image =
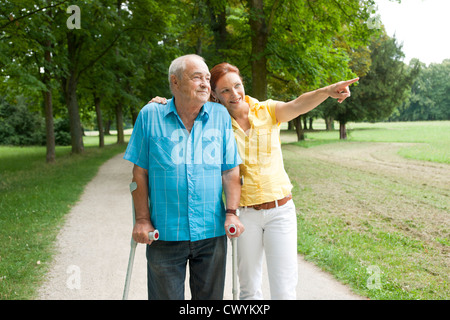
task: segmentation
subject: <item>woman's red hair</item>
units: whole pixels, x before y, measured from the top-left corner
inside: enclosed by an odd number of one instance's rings
[[[241,77],[241,81],[242,79],[239,69],[237,67],[226,62],[223,62],[213,67],[210,71],[211,77],[210,76],[210,81],[211,91],[215,91],[218,80],[228,73],[233,72],[237,74]]]

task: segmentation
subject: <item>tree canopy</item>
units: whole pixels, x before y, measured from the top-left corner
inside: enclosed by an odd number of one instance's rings
[[[234,64],[241,70],[248,94],[260,99],[272,98],[285,101],[293,99],[303,93],[325,85],[359,76],[361,80],[351,100],[342,107],[329,102],[307,115],[342,121],[377,120],[388,118],[394,109],[398,119],[414,120],[426,109],[433,109],[428,118],[448,117],[448,113],[439,109],[448,102],[448,88],[441,87],[438,81],[446,81],[445,68],[435,67],[425,68],[409,93],[409,85],[420,63],[408,66],[403,64],[401,49],[395,42],[368,22],[373,14],[374,0],[246,0],[242,1],[208,0],[73,0],[0,0],[0,86],[3,105],[10,105],[19,96],[24,96],[31,111],[39,111],[45,118],[47,161],[54,161],[54,119],[69,119],[72,153],[83,153],[82,123],[96,118],[95,126],[103,133],[112,122],[118,131],[118,143],[123,143],[124,122],[134,123],[139,110],[152,96],[170,96],[167,74],[170,61],[181,54],[196,53],[203,56],[210,67],[224,61]],[[439,101],[430,95],[431,90],[442,93]],[[436,80],[434,85],[427,83],[426,76]],[[416,97],[423,94],[429,98],[424,102]],[[102,133],[98,144],[102,147]]]
[[[397,107],[389,118],[392,121],[407,121],[430,120],[450,120],[450,59],[446,59],[440,64],[433,63],[427,66],[417,60],[413,60],[410,64],[416,64],[420,65],[420,71],[411,88],[410,94],[407,100]]]

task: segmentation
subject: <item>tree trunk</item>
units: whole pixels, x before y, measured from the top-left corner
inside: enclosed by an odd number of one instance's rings
[[[342,140],[346,140],[347,138],[346,123],[342,121],[338,122],[340,123],[340,139]]]
[[[216,52],[220,57],[220,60],[227,60],[222,51],[227,48],[228,32],[226,28],[227,27],[226,18],[227,18],[226,11],[226,2],[222,5],[218,2],[207,0],[206,3],[209,9],[210,18],[211,24],[211,30],[213,33]]]
[[[267,100],[267,59],[265,52],[269,34],[265,19],[263,8],[263,0],[249,0],[248,2],[250,9],[250,17],[249,22],[251,30],[251,42],[252,46],[251,57],[252,79],[252,95],[259,100]]]
[[[120,100],[118,100],[115,107],[116,119],[117,141],[118,145],[124,143],[123,119],[123,117],[122,104]],[[119,18],[121,15],[121,8],[122,0],[117,0],[117,11]],[[200,55],[201,53],[201,40],[202,39],[198,38],[197,46],[197,50],[200,50]],[[118,48],[116,48],[116,55],[119,56],[120,54]],[[118,79],[117,81],[120,86],[120,80]]]
[[[326,117],[324,118],[326,125],[326,130],[329,131],[334,130],[334,119],[331,117]]]
[[[288,123],[288,129],[287,129],[288,131],[293,130],[294,130],[294,121],[292,120],[291,119]]]
[[[52,97],[52,93],[50,87],[48,90],[43,92],[44,102],[45,115],[46,135],[46,162],[51,163],[55,162],[55,140],[54,125],[53,116]]]
[[[111,135],[110,131],[111,123],[112,123],[111,119],[108,119],[105,124],[104,133],[106,135]]]
[[[51,163],[55,162],[55,138],[54,127],[53,114],[52,97],[52,93],[50,85],[50,70],[49,66],[51,62],[51,54],[50,50],[51,44],[50,40],[46,40],[46,48],[44,53],[44,57],[48,67],[44,67],[44,71],[43,82],[46,87],[46,91],[43,91],[44,105],[45,116],[46,134],[46,162]]]
[[[94,94],[94,103],[96,112],[97,124],[99,135],[99,146],[100,148],[104,147],[104,131],[103,126],[102,115],[100,105],[100,98]]]
[[[115,112],[116,110],[116,118],[117,138],[117,143],[119,144],[124,143],[124,136],[123,117],[122,105],[120,102],[116,104]]]
[[[298,141],[302,141],[305,140],[304,131],[302,127],[302,123],[301,116],[296,117],[298,118],[293,119],[294,125],[296,130],[297,136]]]
[[[131,107],[130,110],[132,122],[133,128],[134,126],[136,121],[139,113],[135,108]]]
[[[79,58],[77,53],[80,48],[82,43],[73,30],[69,30],[67,33],[67,45],[69,65],[68,76],[63,80],[66,102],[68,110],[70,126],[72,153],[80,154],[84,151],[83,136],[80,118],[77,96],[78,72],[78,62]]]
[[[84,152],[83,136],[78,105],[76,87],[77,89],[77,80],[72,73],[67,80],[66,95],[66,101],[69,115],[70,129],[71,137],[72,153],[80,154]]]
[[[202,54],[202,41],[200,37],[197,39],[196,50],[196,54],[200,56],[202,56],[203,52]]]

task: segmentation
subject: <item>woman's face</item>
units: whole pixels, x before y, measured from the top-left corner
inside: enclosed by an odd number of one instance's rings
[[[244,102],[245,92],[240,76],[234,72],[228,72],[217,81],[215,90],[212,93],[213,96],[218,99],[220,103],[224,105],[225,107],[234,109]]]

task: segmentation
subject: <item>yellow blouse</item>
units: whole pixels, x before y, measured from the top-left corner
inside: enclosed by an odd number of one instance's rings
[[[276,122],[275,109],[277,101],[269,100],[261,102],[249,96],[245,96],[245,101],[250,105],[249,116],[249,120],[251,127],[246,134],[233,117],[232,124],[239,152],[243,162],[240,165],[240,174],[243,179],[243,183],[241,191],[240,206],[246,206],[259,204],[284,198],[291,193],[292,185],[284,168],[283,159],[281,150],[280,129],[280,123]]]

